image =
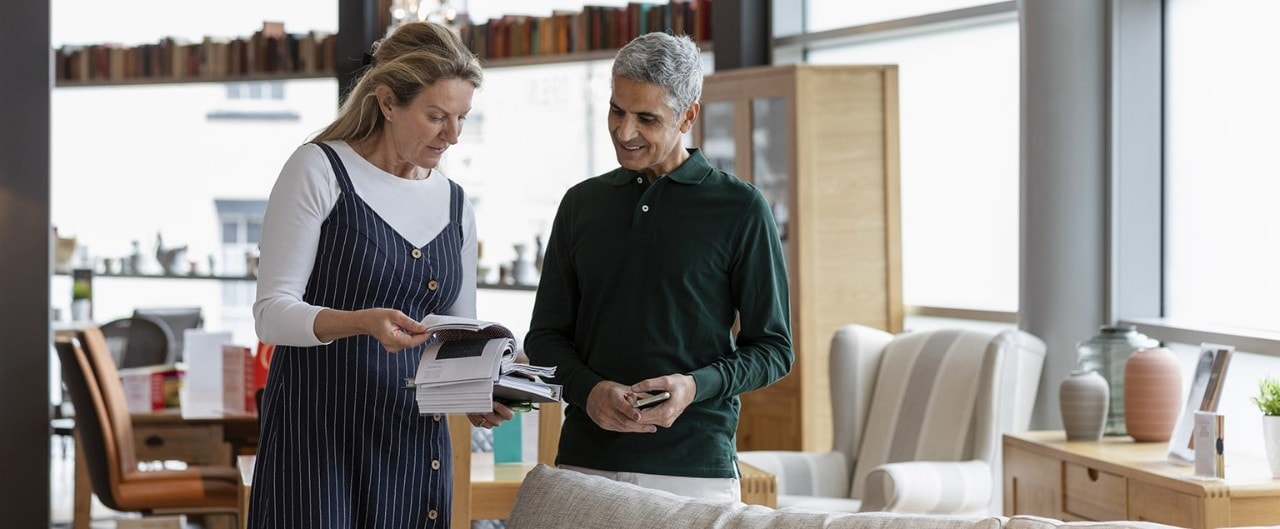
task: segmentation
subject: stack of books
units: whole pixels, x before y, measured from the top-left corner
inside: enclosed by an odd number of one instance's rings
[[[422,321],[433,336],[423,353],[414,379],[412,383],[420,413],[483,413],[491,411],[495,400],[514,406],[522,406],[539,402],[556,402],[561,400],[562,386],[540,381],[541,377],[554,376],[555,368],[516,363],[515,342],[509,329],[497,323],[451,316],[429,315]]]

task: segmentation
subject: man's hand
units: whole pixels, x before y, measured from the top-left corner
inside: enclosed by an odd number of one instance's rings
[[[641,411],[633,408],[634,394],[630,387],[618,383],[605,380],[593,387],[588,397],[586,410],[590,418],[603,429],[618,432],[651,433],[658,431],[655,425],[640,423]]]
[[[629,388],[634,401],[636,394],[645,394],[663,391],[669,391],[672,395],[667,401],[641,410],[638,424],[653,425],[668,428],[679,418],[696,395],[696,382],[692,376],[681,374],[674,374],[644,380],[633,385]]]
[[[469,420],[473,426],[490,429],[496,427],[505,422],[514,418],[515,412],[511,408],[500,402],[494,401],[491,413],[475,414],[467,414]]]

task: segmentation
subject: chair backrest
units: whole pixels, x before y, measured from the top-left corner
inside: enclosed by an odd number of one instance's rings
[[[109,322],[100,328],[107,340],[108,347],[119,368],[127,368],[171,364],[176,362],[175,339],[167,324],[159,319],[143,315],[136,315],[126,319]],[[116,347],[111,346],[114,341]],[[123,338],[118,337],[123,333]]]
[[[99,328],[104,335],[113,358],[118,366],[123,367],[122,361],[124,357],[125,348],[127,347],[128,335],[131,324],[131,318],[120,318],[103,323]]]
[[[1030,407],[1034,401],[1045,353],[1044,342],[1018,329],[998,333],[976,330],[944,329],[908,333],[893,337],[881,354],[853,474],[852,497],[862,498],[865,476],[880,464],[907,461],[952,461],[983,460],[998,468],[1000,437],[1005,432],[1026,431],[1030,420]]]
[[[61,375],[75,409],[76,430],[79,436],[77,442],[81,444],[93,491],[105,506],[121,511],[116,500],[116,491],[121,475],[120,460],[117,456],[120,443],[109,417],[109,413],[91,363],[81,346],[78,338],[58,337],[55,341],[55,348],[60,359]]]
[[[202,309],[198,307],[156,307],[154,308],[136,308],[133,313],[134,318],[143,317],[152,318],[159,321],[170,333],[169,345],[166,359],[164,363],[171,363],[183,361],[185,330],[203,327]]]
[[[109,433],[115,440],[115,459],[119,469],[115,476],[113,483],[117,486],[124,477],[137,471],[137,457],[135,448],[131,414],[129,410],[118,370],[112,360],[103,335],[99,329],[90,327],[77,331],[77,337],[82,350],[92,369],[104,407],[106,417],[111,429]]]

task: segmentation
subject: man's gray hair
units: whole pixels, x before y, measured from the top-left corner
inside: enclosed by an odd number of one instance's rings
[[[653,32],[638,37],[619,50],[612,67],[612,76],[657,85],[667,89],[668,103],[678,119],[681,114],[700,98],[703,79],[703,66],[700,52],[692,39],[686,35],[676,36],[660,32]]]

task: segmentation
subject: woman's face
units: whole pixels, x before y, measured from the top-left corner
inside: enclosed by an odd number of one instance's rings
[[[472,83],[461,79],[450,79],[440,81],[426,88],[406,105],[386,104],[391,98],[379,96],[386,120],[385,131],[389,136],[397,159],[415,166],[430,169],[436,167],[447,148],[457,142],[465,119],[471,108],[475,87]]]

